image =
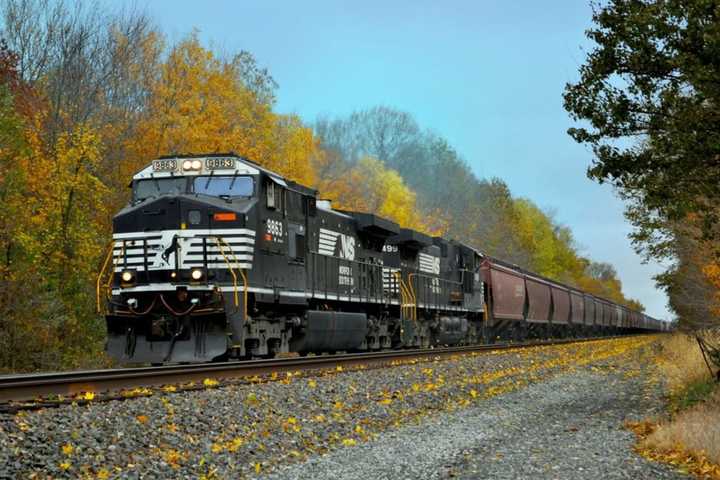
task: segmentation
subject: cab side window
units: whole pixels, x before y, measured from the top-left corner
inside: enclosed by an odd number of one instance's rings
[[[276,184],[269,180],[266,184],[266,192],[267,206],[269,209],[273,209],[277,208],[276,199]]]
[[[279,212],[284,212],[285,205],[284,204],[285,190],[281,186],[270,180],[266,184],[266,205],[268,209],[276,210]]]

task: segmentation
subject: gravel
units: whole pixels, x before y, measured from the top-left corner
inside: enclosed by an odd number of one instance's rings
[[[315,376],[285,374],[203,390],[172,393],[157,392],[146,397],[0,416],[0,478],[32,477],[161,478],[237,478],[269,475],[273,478],[595,478],[684,478],[664,467],[647,462],[632,452],[633,435],[623,428],[623,420],[655,413],[662,408],[659,387],[644,370],[651,351],[648,338],[632,338],[491,354],[466,355],[443,361],[414,362],[385,369],[323,372]]]
[[[566,375],[484,402],[480,406],[431,418],[419,425],[409,426],[387,434],[377,441],[337,452],[277,471],[271,478],[296,479],[411,479],[415,478],[438,479],[450,478],[471,479],[481,478],[508,479],[526,478],[541,479],[670,479],[689,478],[661,465],[646,460],[632,452],[635,436],[623,428],[624,420],[653,411],[656,407],[643,400],[641,384],[614,376],[608,379],[586,371]]]

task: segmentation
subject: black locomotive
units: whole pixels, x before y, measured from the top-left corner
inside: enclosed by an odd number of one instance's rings
[[[429,236],[368,213],[333,210],[329,202],[318,199],[316,191],[293,182],[246,159],[230,154],[161,157],[132,177],[132,201],[113,218],[113,245],[98,280],[98,307],[106,310],[109,355],[123,362],[196,362],[274,355],[287,352],[312,353],[471,344],[509,338],[520,340],[528,336],[583,335],[664,329],[664,323],[493,259],[460,242]]]

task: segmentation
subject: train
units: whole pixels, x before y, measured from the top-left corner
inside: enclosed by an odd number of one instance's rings
[[[97,280],[97,307],[104,315],[107,328],[106,352],[119,362],[153,364],[207,362],[295,354],[300,355],[493,343],[499,340],[522,341],[527,338],[578,337],[667,330],[668,324],[639,312],[538,275],[488,255],[458,240],[430,236],[371,213],[333,209],[331,202],[319,198],[316,190],[299,184],[238,155],[232,154],[175,155],[156,158],[131,178],[131,201],[113,217],[112,241]]]

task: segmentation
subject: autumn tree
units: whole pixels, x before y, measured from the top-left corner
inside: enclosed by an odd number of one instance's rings
[[[708,320],[711,283],[703,272],[711,272],[720,252],[720,232],[717,228],[720,214],[716,206],[720,200],[720,117],[717,106],[720,101],[718,50],[720,43],[720,8],[717,2],[700,0],[613,0],[594,8],[592,28],[586,34],[593,44],[580,71],[580,80],[565,87],[565,107],[581,125],[568,131],[576,141],[592,146],[596,158],[588,171],[590,178],[614,184],[627,202],[627,218],[637,227],[632,236],[636,249],[648,258],[665,261],[671,267],[657,279],[668,293],[671,306],[688,328]]]
[[[254,67],[254,59],[246,53],[223,60],[200,44],[197,34],[193,33],[173,47],[160,67],[160,74],[150,87],[148,108],[138,127],[138,134],[127,145],[129,156],[124,170],[126,177],[156,156],[179,153],[234,152],[304,184],[314,184],[313,169],[311,163],[316,146],[311,130],[304,126],[298,117],[291,115],[279,115],[272,111],[274,81],[267,73]]]
[[[614,0],[596,8],[593,15],[594,26],[586,34],[595,44],[580,69],[580,81],[566,86],[565,107],[576,119],[585,121],[587,125],[570,129],[569,133],[577,141],[592,146],[596,158],[588,174],[599,181],[609,181],[640,202],[649,214],[679,221],[687,212],[699,212],[707,226],[718,221],[711,206],[720,200],[720,118],[717,107],[720,100],[720,89],[716,80],[720,74],[720,64],[716,61],[720,35],[720,9],[716,2],[701,0]],[[637,239],[646,240],[652,231],[640,231]]]
[[[421,216],[417,209],[415,193],[407,187],[398,172],[389,169],[380,161],[372,157],[363,157],[355,165],[348,165],[346,169],[338,169],[339,175],[321,177],[317,186],[322,196],[333,201],[335,208],[353,211],[368,212],[393,220],[404,227],[425,230]]]
[[[24,368],[56,368],[81,364],[86,359],[98,360],[105,329],[92,308],[94,297],[93,280],[108,242],[110,215],[114,202],[114,185],[118,184],[114,162],[118,141],[130,135],[144,103],[143,74],[148,56],[142,47],[156,37],[147,18],[141,14],[108,14],[89,4],[77,3],[70,7],[62,1],[26,0],[7,0],[0,9],[0,33],[13,53],[13,69],[16,79],[5,84],[19,86],[13,96],[15,123],[12,138],[20,147],[2,159],[17,173],[4,178],[13,179],[14,193],[22,198],[21,210],[15,211],[3,242],[12,246],[6,252],[10,283],[5,290],[13,295],[4,320],[12,324],[12,331],[3,330],[9,343],[2,366],[20,365]],[[10,118],[9,108],[7,100],[3,105],[3,116]]]

